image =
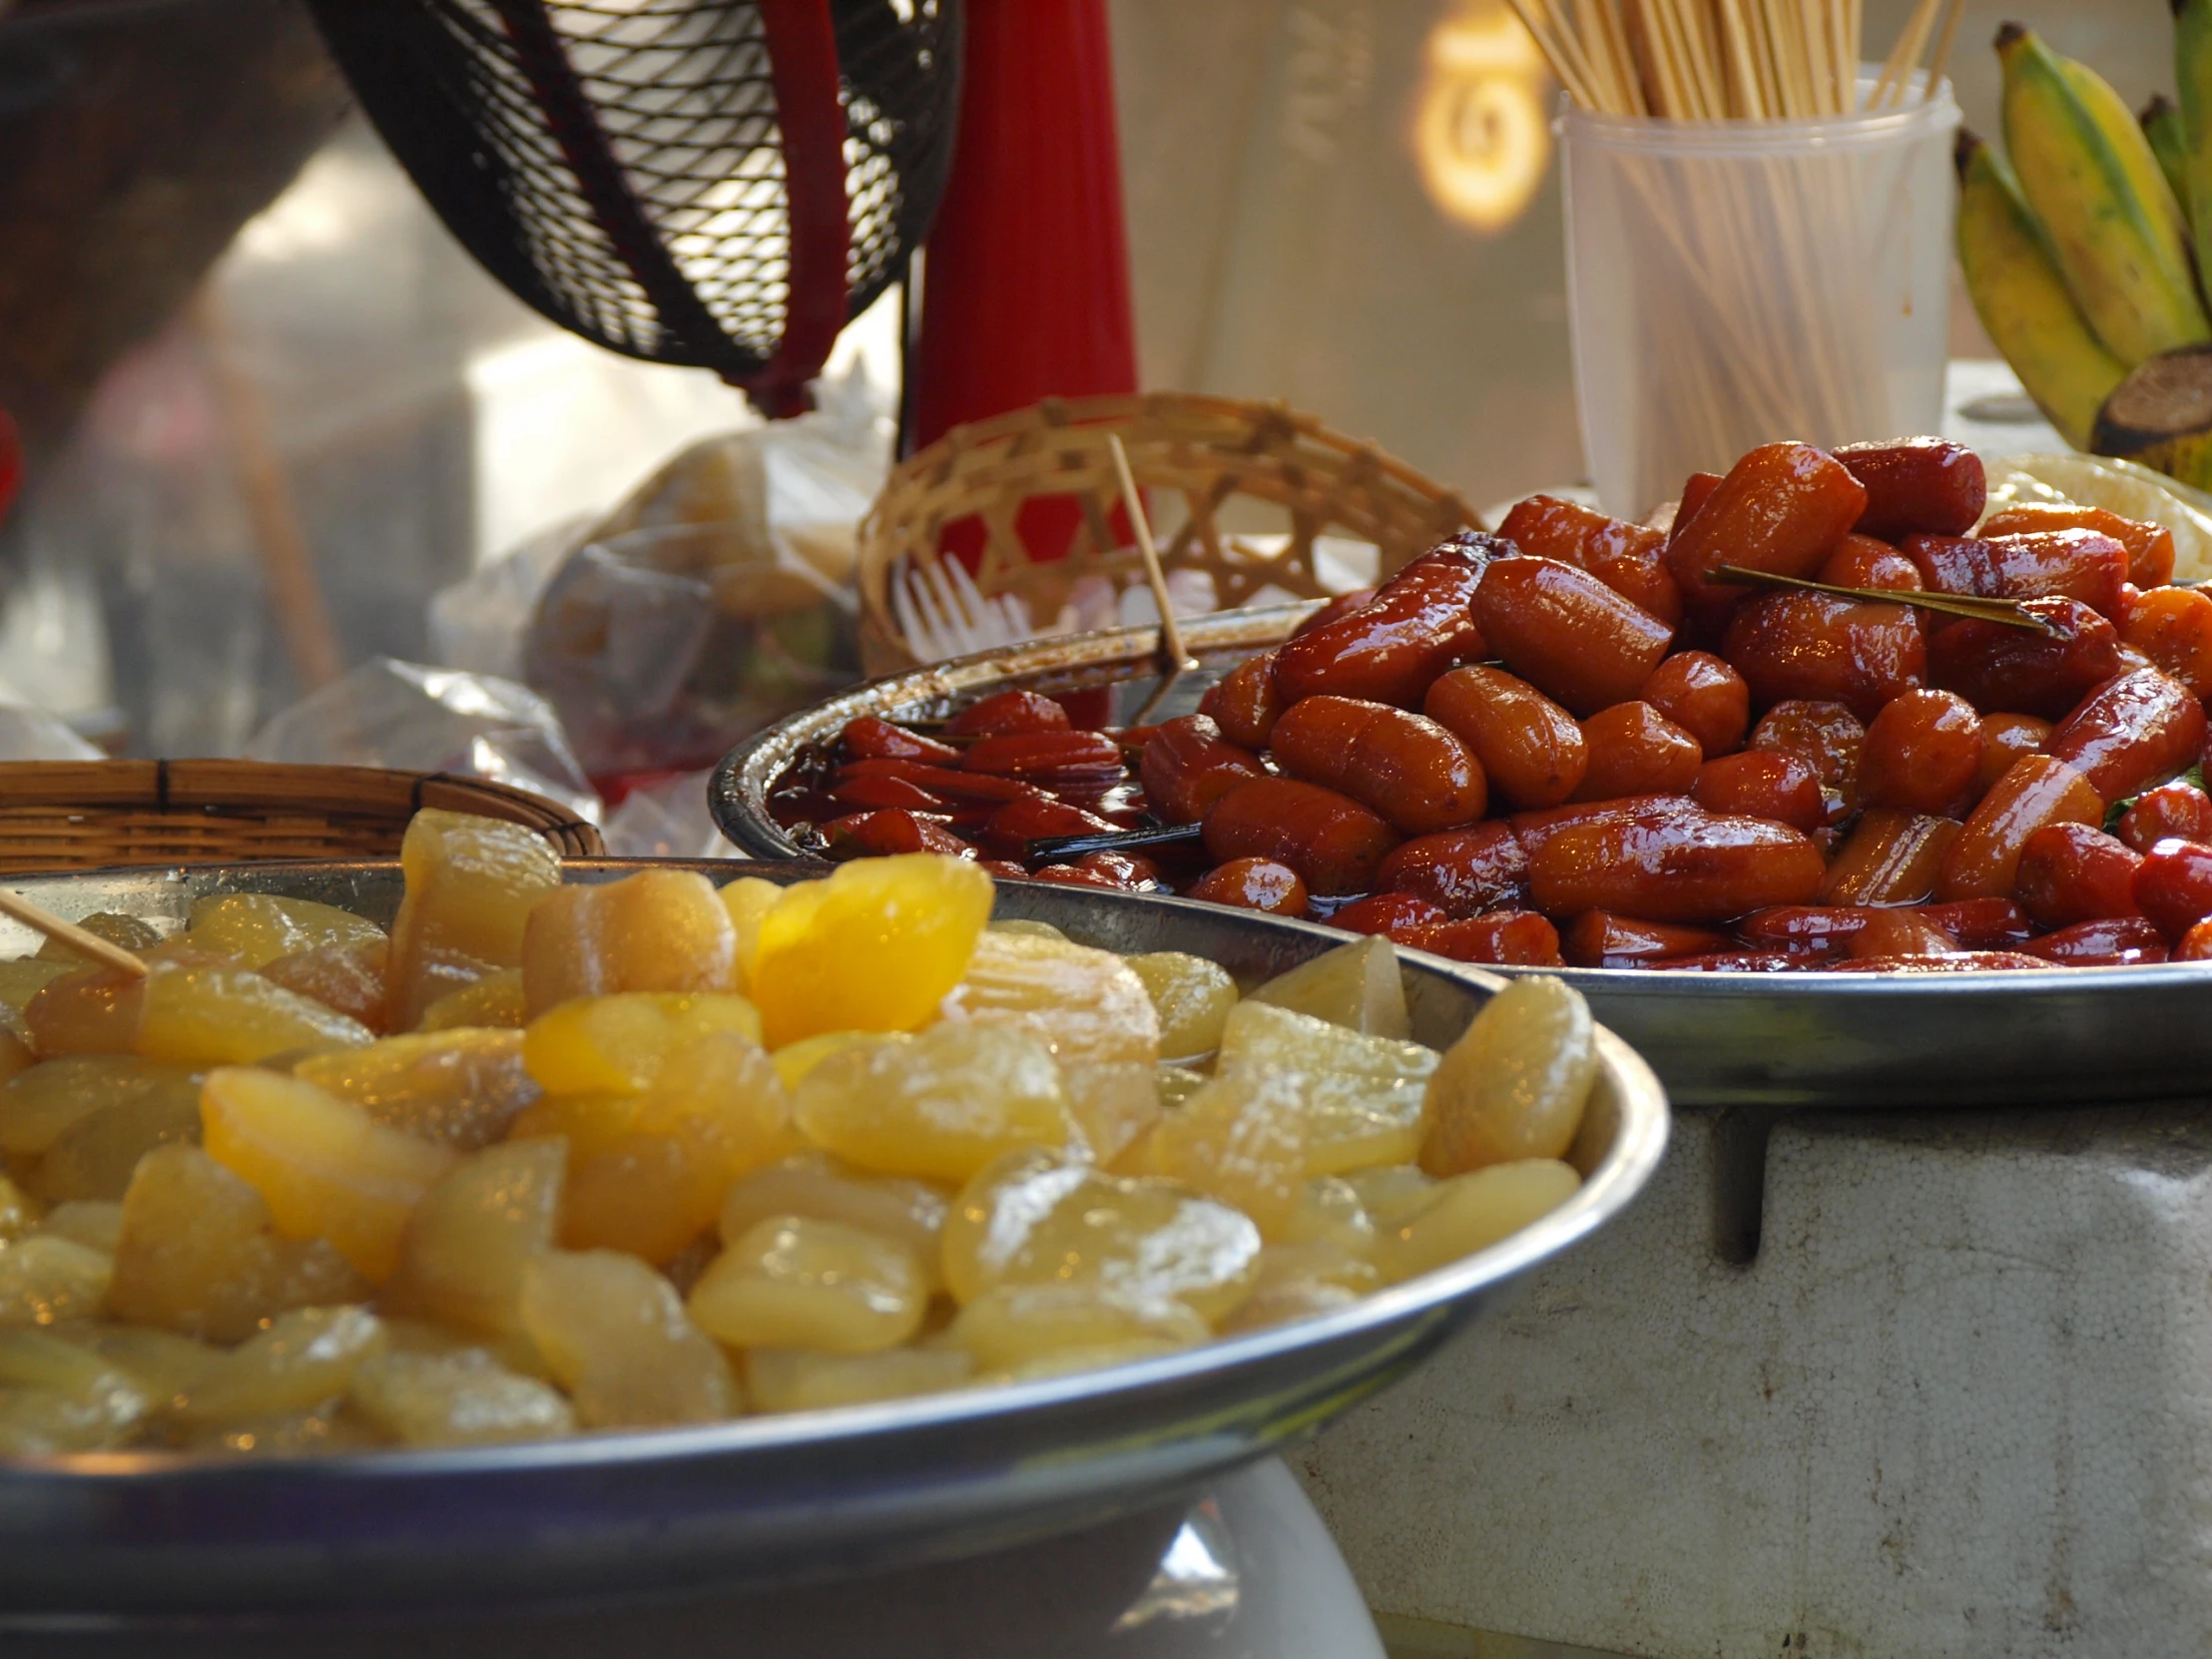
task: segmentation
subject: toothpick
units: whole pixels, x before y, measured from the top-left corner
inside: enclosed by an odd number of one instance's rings
[[[1109,432],[1108,437],[1123,500],[1131,522],[1148,581],[1160,615],[1161,656],[1170,672],[1196,668],[1196,660],[1187,653],[1174,613],[1155,539],[1120,435]]]

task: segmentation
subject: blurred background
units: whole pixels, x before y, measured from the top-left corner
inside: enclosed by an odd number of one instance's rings
[[[106,748],[142,755],[236,754],[271,717],[369,656],[431,661],[431,595],[554,524],[609,507],[687,440],[752,421],[743,399],[705,373],[639,366],[565,336],[497,288],[451,242],[361,120],[292,0],[0,0],[0,401],[25,428],[29,489],[0,536],[0,701],[42,705]],[[1502,0],[1111,0],[1117,91],[1143,383],[1288,401],[1400,456],[1479,503],[1581,476],[1569,366],[1551,83]],[[1995,27],[2015,17],[2096,66],[2134,103],[2171,86],[2169,11],[2162,0],[1971,0],[1951,66],[1968,127],[1995,132]],[[896,390],[897,294],[848,330],[830,367]],[[1953,355],[1993,356],[1961,294],[1953,301]],[[1909,0],[1867,0],[1867,40],[1887,45]]]

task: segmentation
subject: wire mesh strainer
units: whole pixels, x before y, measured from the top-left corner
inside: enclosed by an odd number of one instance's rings
[[[838,330],[898,277],[933,214],[949,162],[958,91],[960,0],[309,0],[325,38],[379,132],[458,240],[518,296],[571,331],[635,358],[716,370],[772,414],[796,412]]]

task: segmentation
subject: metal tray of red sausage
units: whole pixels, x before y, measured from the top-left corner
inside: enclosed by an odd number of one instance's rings
[[[1554,969],[1585,992],[1599,1018],[1647,1057],[1679,1105],[1827,1106],[1857,1108],[2087,1104],[2199,1095],[2212,1083],[2212,1042],[2203,1023],[2212,1009],[2212,968],[2180,963],[1985,973],[1890,974],[1801,972],[1731,976],[1623,969]],[[786,859],[806,855],[773,819],[769,794],[794,761],[864,714],[888,720],[924,719],[1009,686],[1094,697],[1093,725],[1151,723],[1191,711],[1208,685],[1243,658],[1280,642],[1318,606],[1309,604],[1188,619],[1182,633],[1202,667],[1163,683],[1156,668],[1157,631],[1141,627],[1035,642],[886,678],[810,709],[758,735],[728,757],[709,784],[710,805],[726,833],[755,858]]]

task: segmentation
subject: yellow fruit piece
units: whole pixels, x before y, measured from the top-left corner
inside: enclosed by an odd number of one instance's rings
[[[41,1063],[13,1077],[0,1090],[0,1149],[13,1158],[40,1157],[70,1125],[106,1108],[151,1095],[175,1093],[197,1102],[199,1077],[190,1070],[132,1056],[70,1056]]]
[[[117,1319],[220,1342],[240,1342],[276,1314],[298,1307],[359,1301],[370,1288],[323,1240],[291,1241],[276,1234],[267,1204],[255,1189],[198,1148],[174,1146],[157,1149],[142,1160],[125,1197],[109,1305]]]
[[[1128,965],[1144,985],[1158,1015],[1160,1051],[1167,1056],[1186,1057],[1202,1055],[1218,1048],[1223,1024],[1240,997],[1234,978],[1217,963],[1181,952],[1160,952],[1127,957]]]
[[[880,1033],[853,1031],[832,1031],[806,1038],[777,1050],[772,1057],[787,1090],[795,1092],[807,1075],[824,1060],[848,1048],[863,1046],[879,1040]]]
[[[1250,999],[1236,1007],[1226,1022],[1217,1070],[1225,1077],[1248,1070],[1280,1072],[1293,1077],[1305,1101],[1307,1174],[1337,1174],[1369,1166],[1409,1163],[1418,1155],[1425,1126],[1425,1091],[1440,1056],[1421,1045],[1358,1033],[1341,1025]]]
[[[750,990],[762,921],[787,892],[808,883],[779,884],[756,876],[742,876],[724,885],[719,891],[719,896],[732,922],[736,940],[734,967],[737,989]]]
[[[713,1225],[725,1195],[738,1179],[784,1153],[790,1144],[790,1104],[772,1062],[758,1046],[738,1032],[717,1034],[681,1050],[644,1094],[551,1095],[517,1120],[517,1133],[563,1136],[569,1151],[562,1241],[572,1249],[623,1249],[658,1264],[668,1263]]]
[[[155,927],[142,919],[114,912],[101,911],[79,918],[77,925],[110,943],[131,951],[142,953],[162,945],[162,935]],[[91,964],[92,959],[62,939],[48,938],[42,941],[36,959],[80,968]]]
[[[426,809],[411,818],[401,847],[406,891],[392,929],[389,998],[394,1028],[409,1029],[431,1003],[496,969],[521,966],[525,922],[532,905],[561,886],[560,860],[548,840],[515,824]]]
[[[114,1258],[58,1235],[39,1234],[0,1248],[0,1327],[47,1326],[99,1318],[107,1301],[114,1268]]]
[[[288,1456],[326,1456],[372,1448],[384,1443],[371,1425],[341,1398],[309,1410],[209,1425],[176,1424],[178,1449]]]
[[[650,1088],[674,1057],[690,1046],[718,1033],[735,1033],[759,1044],[762,1018],[749,999],[730,993],[632,993],[574,999],[533,1018],[525,1033],[524,1062],[531,1076],[550,1093],[641,1092]]]
[[[169,1404],[169,1411],[183,1422],[199,1426],[244,1422],[309,1409],[345,1391],[355,1370],[385,1347],[387,1339],[379,1319],[362,1307],[300,1309],[277,1317],[269,1328],[226,1355]]]
[[[1493,1165],[1437,1183],[1423,1202],[1380,1234],[1376,1259],[1387,1283],[1398,1283],[1459,1260],[1503,1240],[1565,1203],[1579,1189],[1580,1177],[1572,1167],[1556,1160],[1534,1159]]]
[[[734,1381],[721,1348],[689,1322],[672,1286],[645,1261],[618,1252],[600,1250],[582,1253],[552,1252],[533,1259],[525,1269],[520,1305],[524,1325],[555,1379],[568,1393],[579,1422],[585,1427],[641,1427],[720,1420],[734,1413],[739,1403]]]
[[[1163,1111],[1171,1110],[1183,1104],[1209,1080],[1207,1074],[1193,1068],[1164,1062],[1154,1070],[1154,1084],[1160,1107]]]
[[[372,1032],[381,1033],[390,1028],[387,1002],[388,942],[380,933],[373,937],[309,948],[274,959],[259,969],[269,981],[353,1019]]]
[[[1307,1181],[1306,1079],[1298,1075],[1247,1067],[1209,1081],[1180,1108],[1163,1116],[1146,1141],[1146,1172],[1175,1180],[1212,1196],[1250,1216],[1270,1240],[1279,1237],[1291,1219]]]
[[[526,1007],[532,1017],[570,998],[629,992],[735,992],[737,932],[719,894],[703,875],[690,871],[651,868],[610,883],[564,887],[540,900],[530,913],[525,933],[522,967]]]
[[[1160,1056],[1159,1020],[1144,984],[1121,956],[1039,935],[988,931],[982,936],[960,984],[944,1000],[946,1019],[1029,1032],[1044,1042],[1060,1066],[1070,1110],[1096,1162],[1110,1162],[1143,1133],[1159,1110],[1153,1070]]]
[[[836,1354],[868,1354],[895,1347],[919,1329],[929,1299],[925,1278],[911,1251],[900,1242],[836,1222],[782,1215],[759,1223],[726,1248],[692,1291],[687,1306],[694,1324],[728,1347],[798,1348]]]
[[[521,1030],[528,1022],[520,968],[503,968],[438,998],[425,1009],[415,1029],[427,1033],[467,1027]]]
[[[867,1174],[823,1153],[811,1151],[781,1159],[746,1176],[729,1190],[719,1214],[719,1233],[724,1242],[737,1240],[758,1224],[776,1216],[795,1216],[844,1224],[899,1242],[913,1253],[932,1292],[940,1288],[939,1247],[951,1196],[949,1190],[920,1180]]]
[[[963,1305],[999,1285],[1076,1284],[1140,1302],[1183,1301],[1209,1324],[1224,1317],[1248,1294],[1263,1243],[1252,1219],[1175,1181],[1111,1176],[1034,1150],[1007,1155],[977,1177],[960,1194],[946,1223],[942,1249],[946,1281]]]
[[[1020,1031],[944,1021],[911,1039],[887,1039],[845,1050],[822,1062],[804,1080],[794,1101],[795,1120],[814,1144],[871,1172],[962,1182],[1007,1151],[1022,1147],[1060,1147],[1068,1144],[1073,1128],[1059,1070],[1041,1041]]]
[[[32,1050],[42,1059],[75,1054],[125,1054],[138,1047],[147,977],[108,969],[79,970],[57,978],[31,997],[23,1012]]]
[[[1251,1296],[1222,1325],[1222,1335],[1237,1335],[1337,1312],[1354,1305],[1382,1285],[1381,1275],[1373,1264],[1328,1245],[1303,1245],[1283,1247],[1271,1246],[1263,1255],[1260,1274]]]
[[[20,1013],[35,994],[49,983],[82,970],[83,962],[32,957],[0,961],[0,1002]]]
[[[567,1401],[548,1384],[505,1369],[483,1350],[470,1348],[445,1356],[386,1351],[369,1358],[351,1375],[349,1400],[385,1437],[404,1446],[434,1446],[505,1443],[554,1437],[575,1431],[576,1419]]]
[[[972,861],[931,853],[857,859],[841,865],[829,880],[790,887],[762,920],[751,983],[760,1001],[768,1044],[776,1048],[826,1030],[911,1031],[936,1018],[940,1001],[962,978],[994,900],[991,878]]]
[[[946,1340],[971,1356],[979,1372],[1007,1372],[1049,1363],[1050,1371],[1084,1369],[1171,1352],[1207,1341],[1213,1333],[1205,1320],[1180,1300],[1121,1296],[1093,1284],[1045,1284],[999,1285],[960,1309]]]
[[[254,973],[236,969],[158,962],[146,976],[138,1049],[150,1058],[188,1065],[250,1065],[259,1060],[293,1051],[368,1045],[374,1036],[358,1022]]]
[[[55,1137],[37,1166],[32,1182],[39,1197],[49,1205],[81,1201],[120,1201],[142,1156],[160,1145],[199,1143],[201,1136],[198,1083],[189,1077],[100,1108],[72,1122]]]
[[[484,1149],[460,1160],[428,1191],[409,1219],[397,1268],[384,1290],[383,1305],[463,1327],[503,1334],[520,1332],[519,1293],[526,1262],[556,1244],[568,1150],[560,1140],[523,1138]]]
[[[1357,1188],[1348,1180],[1340,1177],[1317,1177],[1304,1183],[1291,1210],[1271,1240],[1271,1249],[1280,1246],[1325,1245],[1363,1260],[1372,1260],[1376,1245],[1376,1229]]]
[[[1514,979],[1484,1005],[1458,1040],[1444,1054],[1425,1090],[1427,1126],[1418,1161],[1428,1174],[1441,1178],[1502,1162],[1562,1158],[1573,1143],[1599,1070],[1592,1017],[1580,993],[1560,979],[1539,976]]]
[[[38,1226],[40,1218],[39,1206],[11,1180],[0,1175],[0,1245],[27,1235]]]
[[[1246,1001],[1275,1005],[1369,1035],[1397,1040],[1409,1038],[1410,1028],[1401,975],[1392,943],[1384,937],[1375,935],[1330,951],[1270,981],[1251,993]]]
[[[1347,1172],[1341,1180],[1352,1189],[1374,1229],[1381,1230],[1394,1226],[1426,1202],[1438,1183],[1413,1164],[1399,1164]]]
[[[461,1151],[473,1151],[500,1139],[522,1112],[543,1093],[524,1067],[524,1034],[515,1030],[461,1028],[387,1038],[363,1047],[310,1056],[294,1065],[292,1074],[358,1106],[376,1122]]]
[[[970,1380],[975,1366],[962,1348],[896,1348],[866,1355],[825,1354],[806,1351],[757,1348],[747,1351],[744,1364],[747,1395],[754,1409],[771,1412],[835,1408],[943,1391],[960,1386]]]
[[[384,931],[372,922],[335,906],[257,893],[209,895],[194,902],[182,942],[251,970],[258,970],[281,957],[328,947],[384,941]]]
[[[0,1454],[22,1456],[102,1449],[124,1443],[136,1430],[153,1403],[143,1382],[88,1349],[42,1331],[0,1330]]]
[[[66,1201],[58,1204],[37,1222],[36,1231],[65,1238],[112,1256],[120,1245],[122,1226],[122,1206],[120,1202],[98,1201]]]
[[[1062,930],[1051,924],[1024,918],[1008,918],[989,922],[986,931],[1000,934],[1033,936],[1068,942],[1067,936]]]
[[[255,1068],[237,1067],[211,1072],[204,1087],[202,1105],[206,1151],[261,1192],[278,1231],[294,1239],[325,1238],[363,1277],[380,1284],[393,1272],[409,1213],[455,1160],[452,1150],[375,1123],[364,1111],[303,1080]]]
[[[36,1065],[38,1058],[30,1046],[28,1026],[14,1010],[0,1005],[0,1085]]]
[[[151,1400],[164,1402],[184,1390],[224,1359],[223,1351],[192,1339],[150,1327],[114,1324],[58,1326],[49,1335],[83,1350],[140,1384]]]

